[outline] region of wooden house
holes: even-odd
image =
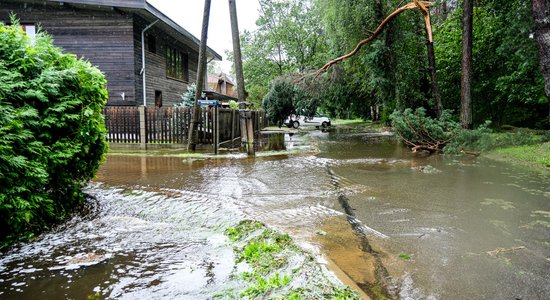
[[[234,88],[235,85],[232,79],[225,73],[221,72],[221,73],[216,75],[212,74],[208,74],[208,89],[211,91],[235,98],[236,94]]]
[[[88,60],[105,74],[109,94],[108,105],[127,106],[170,106],[181,101],[181,96],[186,90],[188,84],[196,81],[198,58],[199,40],[150,4],[145,0],[2,0],[0,4],[0,21],[10,23],[10,14],[15,14],[27,34],[31,36],[40,28],[52,36],[56,45],[63,48],[65,52],[73,53]],[[208,60],[221,60],[221,56],[208,47]]]

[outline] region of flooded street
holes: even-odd
[[[323,132],[316,130],[299,134],[272,137],[265,142],[272,149],[286,148],[287,152],[249,158],[238,154],[204,159],[177,157],[130,156],[110,155],[87,192],[95,198],[86,211],[54,231],[43,235],[35,241],[18,246],[0,258],[0,299],[84,299],[88,297],[127,299],[207,299],[239,283],[231,278],[233,253],[226,245],[225,229],[244,219],[255,219],[291,235],[305,248],[318,255],[346,284],[366,291],[374,299],[384,286],[390,297],[404,299],[550,299],[550,177],[484,158],[432,156],[411,153],[385,134],[347,131]]]

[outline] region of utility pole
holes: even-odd
[[[205,0],[200,45],[199,52],[198,69],[196,83],[196,87],[195,100],[193,106],[193,110],[192,117],[188,134],[188,151],[195,151],[198,143],[198,129],[200,121],[200,108],[198,104],[198,101],[201,97],[203,91],[206,68],[206,58],[207,40],[209,21],[210,8],[211,0]]]
[[[252,112],[246,110],[246,96],[242,64],[242,59],[238,26],[238,22],[236,6],[236,0],[229,0],[229,6],[233,47],[234,62],[237,85],[237,91],[240,111],[239,112],[241,123],[241,139],[243,144],[247,150],[247,154],[251,156],[255,155],[254,142],[254,133],[252,117]]]

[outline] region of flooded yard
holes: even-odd
[[[549,299],[550,293],[550,176],[481,158],[432,156],[411,153],[386,134],[344,131],[324,132],[317,130],[291,135],[277,134],[264,141],[265,148],[288,151],[250,158],[238,154],[200,159],[196,158],[110,155],[87,192],[94,197],[87,210],[64,225],[30,243],[20,245],[0,258],[0,299],[84,299],[88,297],[134,299],[208,299],[239,283],[231,278],[233,254],[227,246],[224,230],[244,219],[255,219],[289,234],[330,268],[346,284],[366,292],[373,298],[384,297],[407,299]]]

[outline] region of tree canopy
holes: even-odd
[[[349,52],[363,39],[371,34],[386,16],[402,5],[403,1],[359,0],[262,0],[257,31],[243,33],[243,66],[250,98],[258,105],[269,92],[269,83],[279,77],[288,77],[318,69],[329,60]],[[316,78],[317,85],[305,84],[302,88],[312,87],[309,106],[336,117],[356,117],[387,120],[394,110],[424,107],[427,115],[436,116],[436,106],[433,95],[423,16],[414,11],[406,11],[387,24],[382,34],[352,57],[335,65],[325,74]],[[494,126],[508,125],[538,127],[548,126],[546,100],[535,39],[531,7],[526,1],[517,0],[507,1],[486,0],[474,2],[473,20],[472,83],[471,90],[474,125],[484,124],[485,120],[490,120]],[[457,119],[460,112],[460,94],[462,30],[462,5],[454,1],[439,1],[431,8],[437,76],[443,107],[451,110]]]

